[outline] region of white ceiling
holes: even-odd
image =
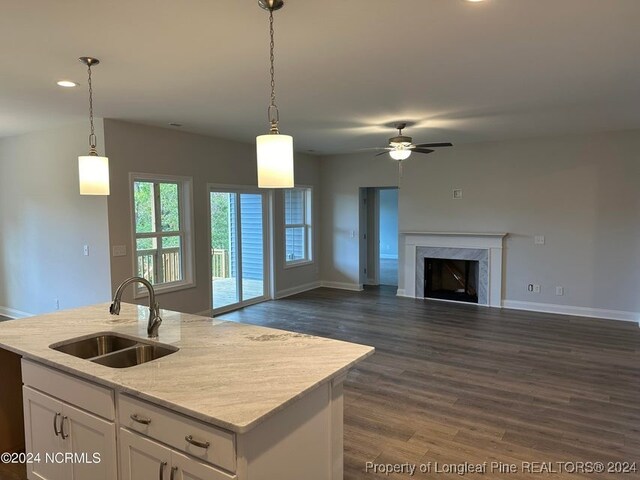
[[[287,0],[285,8],[276,13],[276,70],[282,132],[295,136],[297,150],[335,154],[383,144],[395,132],[384,125],[399,119],[417,123],[405,132],[421,142],[436,141],[470,142],[640,127],[640,0],[486,0],[480,4],[459,0]],[[85,0],[0,0],[0,137],[83,119],[86,115],[86,71],[76,58],[83,55],[97,56],[103,63],[94,69],[95,115],[163,126],[170,122],[184,123],[183,130],[249,142],[267,130],[266,108],[269,96],[267,15],[254,0],[131,0],[124,2]],[[63,89],[54,84],[62,78],[81,82],[81,88]]]

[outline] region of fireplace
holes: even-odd
[[[472,261],[469,270],[470,282],[475,282],[472,286],[476,288],[477,304],[498,307],[502,306],[502,268],[503,245],[507,233],[479,233],[425,232],[404,231],[402,234],[404,246],[404,258],[403,262],[404,272],[404,288],[398,289],[398,295],[426,299],[431,297],[425,294],[426,280],[426,259],[465,261]],[[457,267],[465,278],[465,263]],[[453,290],[460,290],[463,286],[458,286]],[[466,289],[462,291],[472,294]]]
[[[424,258],[424,298],[430,298],[459,301],[471,303],[478,303],[479,269],[479,262],[475,260],[447,259],[442,258]]]

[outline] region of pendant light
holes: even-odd
[[[259,188],[294,188],[294,171],[293,136],[280,134],[278,127],[279,119],[279,112],[276,103],[275,87],[274,52],[274,24],[273,13],[284,6],[283,0],[258,0],[259,6],[269,12],[270,38],[270,65],[271,87],[271,101],[267,111],[270,124],[270,130],[268,134],[256,137],[257,157],[258,183]]]
[[[110,195],[109,178],[109,165],[107,157],[103,157],[98,155],[96,147],[96,138],[94,126],[93,112],[92,83],[91,70],[92,66],[99,64],[99,60],[91,57],[79,57],[80,62],[86,65],[88,69],[89,114],[90,125],[89,146],[89,152],[87,156],[78,156],[80,195]]]

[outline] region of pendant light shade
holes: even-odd
[[[87,155],[87,156],[78,156],[80,195],[110,195],[109,174],[109,163],[107,157]]]
[[[79,180],[80,195],[110,195],[109,172],[109,162],[107,157],[98,156],[96,145],[96,138],[94,126],[93,111],[93,97],[91,71],[91,67],[98,64],[100,60],[90,57],[80,57],[80,61],[88,67],[89,111],[90,126],[89,145],[89,151],[88,155],[78,156]]]
[[[259,188],[294,188],[294,167],[293,144],[293,137],[288,135],[278,134],[267,134],[256,137],[257,152],[258,182]]]
[[[271,100],[268,110],[268,116],[271,127],[268,134],[257,136],[256,141],[258,184],[259,188],[294,188],[294,163],[293,136],[280,134],[278,127],[279,119],[279,112],[276,103],[275,87],[274,48],[274,24],[273,13],[284,6],[283,0],[258,0],[260,7],[269,11],[270,41],[270,65],[271,87]]]

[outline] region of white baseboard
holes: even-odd
[[[8,307],[0,306],[0,315],[3,316],[13,319],[29,317],[34,316],[33,314],[21,311],[14,309]]]
[[[596,318],[625,321],[634,322],[640,324],[640,312],[633,312],[614,310],[601,309],[564,305],[508,300],[503,301],[504,308],[568,315]]]
[[[380,259],[389,259],[396,260],[398,259],[398,255],[388,254],[380,254]]]
[[[337,289],[355,291],[363,291],[363,284],[358,284],[338,282],[326,281],[320,282],[322,287]]]
[[[276,292],[275,298],[278,299],[286,298],[286,297],[301,293],[318,288],[322,285],[320,281],[315,281],[317,282],[312,282],[305,284],[300,285],[286,289]]]

